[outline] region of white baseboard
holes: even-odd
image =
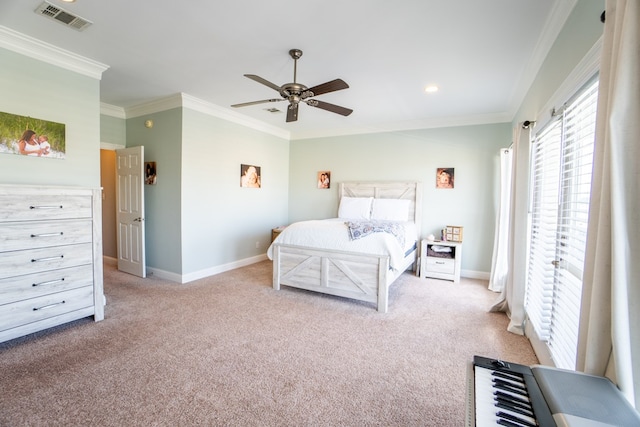
[[[266,254],[262,254],[256,256],[213,267],[195,272],[183,275],[151,267],[147,267],[147,275],[151,274],[162,279],[184,284],[196,280],[218,274],[238,268],[266,260],[267,258]],[[467,278],[483,280],[489,280],[490,276],[489,272],[466,270],[461,270],[461,276]],[[117,259],[111,257],[103,256],[104,262],[113,265],[117,265]]]
[[[538,360],[541,365],[552,366],[556,366],[551,357],[551,354],[547,345],[547,344],[539,339],[538,335],[529,321],[526,318],[524,332],[530,343]]]
[[[186,283],[206,277],[218,274],[238,268],[253,264],[268,259],[266,253],[260,255],[236,261],[226,264],[205,269],[200,271],[187,274],[182,276],[182,283]]]
[[[226,264],[217,266],[194,272],[182,275],[147,266],[147,271],[148,275],[153,275],[159,278],[183,284],[196,280],[218,274],[238,268],[266,260],[267,259],[266,254],[260,255]]]
[[[171,272],[160,269],[146,266],[147,276],[152,275],[162,279],[183,284],[196,280],[218,274],[238,268],[246,266],[266,260],[267,258],[266,254],[262,254],[260,255],[240,260],[191,273],[182,275],[178,273]],[[117,266],[117,259],[111,257],[103,256],[103,262],[107,264]]]
[[[462,269],[464,270],[461,270],[461,277],[463,277],[472,279],[487,280],[487,282],[490,278],[490,273],[488,272],[478,271],[466,270]]]
[[[117,266],[117,259],[112,257],[107,256],[103,256],[103,262],[106,264]]]
[[[181,283],[186,283],[182,279],[183,276],[181,274],[167,271],[160,269],[146,266],[146,271],[147,277],[152,276],[162,279],[167,280],[174,282]]]

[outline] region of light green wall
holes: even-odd
[[[447,225],[464,226],[462,269],[468,272],[486,273],[490,270],[497,201],[496,189],[499,149],[511,145],[511,130],[509,124],[488,125],[430,129],[292,141],[291,146],[290,169],[290,198],[289,221],[335,217],[337,213],[337,184],[342,181],[359,180],[415,180],[423,183],[423,210],[422,233],[424,238],[431,233],[438,235],[440,229]],[[435,189],[435,176],[437,167],[455,167],[455,189]],[[330,170],[332,184],[329,191],[316,189],[317,171]]]
[[[0,111],[20,115],[32,117],[65,124],[66,140],[66,154],[64,159],[32,157],[12,154],[0,154],[0,183],[63,185],[93,187],[100,187],[100,119],[99,80],[58,67],[0,48]]]
[[[126,146],[126,120],[124,119],[102,114],[100,117],[100,142],[122,146]]]
[[[285,140],[187,108],[177,108],[126,120],[127,147],[144,145],[145,161],[155,161],[157,166],[157,185],[145,185],[146,257],[148,267],[183,276],[209,274],[218,267],[264,254],[270,242],[271,228],[287,222],[289,142]],[[259,189],[240,188],[240,167],[242,163],[261,166],[263,187]],[[150,118],[154,123],[153,128],[146,128],[143,123]]]
[[[287,222],[289,141],[186,108],[184,112],[182,143],[182,178],[181,182],[182,206],[183,273],[191,273],[264,254],[270,242],[270,229]],[[240,188],[240,164],[249,164],[261,167],[262,188]]]
[[[183,273],[182,253],[185,242],[182,236],[182,195],[181,191],[182,169],[182,109],[176,108],[130,119],[126,122],[127,147],[144,146],[144,161],[155,161],[157,168],[157,185],[144,185],[145,195],[146,262],[148,267],[178,274]],[[151,118],[155,125],[151,128],[144,127],[144,121]]]

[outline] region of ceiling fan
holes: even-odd
[[[337,79],[309,88],[301,84],[296,82],[297,66],[297,60],[301,57],[303,52],[298,49],[292,49],[288,52],[294,60],[294,79],[293,83],[286,83],[281,86],[274,84],[259,76],[251,74],[244,74],[244,76],[273,89],[280,93],[281,98],[268,99],[231,105],[231,107],[243,107],[262,103],[277,102],[287,100],[289,104],[287,111],[286,122],[298,121],[298,107],[301,101],[310,106],[346,116],[351,114],[354,110],[310,98],[327,93],[344,89],[349,88],[348,84],[341,79]]]

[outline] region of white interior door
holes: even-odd
[[[125,272],[141,277],[146,277],[145,251],[144,196],[144,146],[116,150],[116,205],[118,269]]]

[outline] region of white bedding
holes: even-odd
[[[390,267],[395,270],[401,268],[405,253],[415,246],[417,239],[417,230],[414,222],[401,222],[404,233],[404,247],[402,247],[398,239],[390,233],[380,232],[369,235],[356,240],[350,240],[349,231],[344,219],[335,218],[333,219],[303,221],[292,224],[282,231],[273,243],[277,243],[330,250],[335,250],[389,256]],[[267,252],[267,256],[272,260],[272,243]]]

